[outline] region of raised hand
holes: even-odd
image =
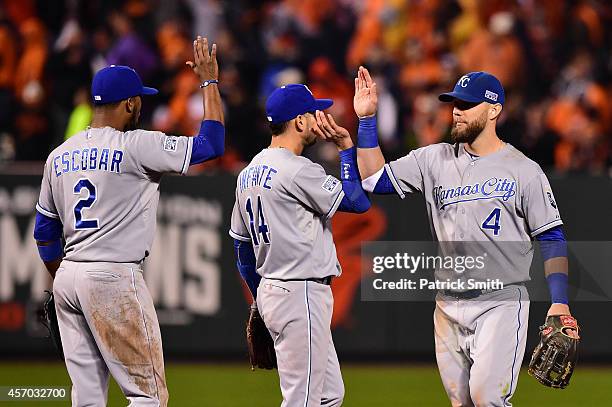
[[[212,49],[210,53],[209,52],[208,39],[204,37],[199,36],[193,41],[194,61],[187,61],[186,63],[198,76],[202,82],[209,80],[218,80],[218,65],[216,55],[217,48],[215,43],[212,45]]]
[[[360,65],[355,82],[354,110],[359,118],[363,117],[375,115],[377,108],[377,88],[376,84],[372,79],[367,69],[361,66]]]
[[[337,125],[331,114],[326,114],[321,111],[316,111],[315,116],[317,124],[313,129],[316,135],[323,139],[323,140],[332,142],[337,146],[339,150],[344,150],[353,147],[353,143],[351,139],[350,134],[347,129]]]

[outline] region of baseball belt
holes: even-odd
[[[463,291],[443,290],[439,291],[445,296],[451,297],[455,299],[460,299],[464,300],[469,299],[473,299],[477,298],[482,295],[501,290],[499,289],[489,289],[485,290],[479,289],[473,289],[469,290]],[[504,288],[510,286],[523,286],[523,283],[514,283],[512,284],[508,284],[504,286]]]
[[[335,276],[330,275],[325,277],[319,278],[294,279],[275,279],[267,278],[270,280],[274,280],[286,282],[293,281],[310,281],[325,285],[331,285],[332,280]]]

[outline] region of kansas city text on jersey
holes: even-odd
[[[516,181],[505,178],[501,179],[494,177],[480,183],[469,185],[446,188],[442,186],[435,186],[432,191],[435,204],[441,209],[449,205],[461,202],[467,201],[484,199],[501,198],[506,201],[516,194]]]
[[[58,177],[65,173],[70,172],[83,171],[100,170],[117,173],[121,173],[121,164],[125,153],[119,149],[110,150],[109,148],[101,148],[91,147],[93,148],[75,149],[70,151],[66,151],[61,154],[54,157],[53,162],[54,173]]]

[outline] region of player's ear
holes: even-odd
[[[128,113],[132,113],[134,110],[135,106],[135,102],[133,98],[127,98],[125,106],[127,114]]]
[[[488,113],[488,117],[492,120],[498,118],[503,108],[501,104],[498,103],[490,105]]]
[[[304,115],[298,115],[294,120],[295,126],[297,131],[300,132],[304,131],[306,127],[306,119]]]

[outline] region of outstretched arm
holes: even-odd
[[[419,191],[422,178],[422,174],[414,154],[411,153],[403,158],[392,163],[385,165],[385,159],[378,143],[376,116],[377,104],[377,87],[366,68],[360,66],[355,81],[354,109],[359,119],[359,126],[357,140],[357,154],[358,164],[364,190],[378,194],[397,194],[403,199],[406,193]]]
[[[364,180],[381,170],[386,162],[378,143],[378,139],[376,122],[377,98],[377,88],[376,84],[372,79],[367,69],[363,67],[359,67],[355,83],[354,109],[359,119],[359,127],[357,139],[357,145],[358,149],[357,153],[359,170],[361,176]]]
[[[201,87],[204,107],[204,115],[203,120],[214,120],[224,124],[223,108],[218,87],[219,70],[216,56],[217,52],[217,48],[216,44],[212,44],[212,49],[209,53],[208,39],[198,36],[193,44],[194,52],[194,61],[187,61],[186,64],[191,67],[198,76],[202,83]]]
[[[223,108],[218,86],[218,63],[216,57],[217,48],[215,43],[212,45],[212,49],[209,54],[208,40],[199,36],[193,42],[194,52],[194,61],[187,61],[186,64],[191,67],[198,76],[201,82],[201,90],[203,99],[204,111],[203,121],[198,134],[193,141],[192,153],[190,163],[191,165],[196,164],[216,158],[224,154],[224,139],[225,133]]]

